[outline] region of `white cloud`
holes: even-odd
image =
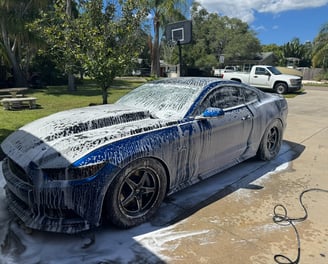
[[[254,12],[267,13],[271,13],[275,14],[283,11],[296,10],[318,7],[328,4],[328,0],[310,0],[312,1],[304,0],[242,0],[198,0],[201,4],[207,11],[212,12],[217,12],[221,15],[225,15],[229,17],[233,17],[238,18],[247,23],[252,23],[254,19]]]

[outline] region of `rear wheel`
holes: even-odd
[[[276,120],[270,124],[267,128],[263,136],[258,150],[257,155],[260,159],[266,161],[274,159],[276,157],[280,150],[282,142],[283,130],[282,123],[278,120]]]
[[[161,204],[166,194],[167,181],[165,169],[163,167],[156,159],[139,159],[132,162],[120,172],[114,180],[106,194],[106,199],[105,203],[106,207],[106,216],[109,221],[115,225],[122,228],[129,228],[140,224],[147,221],[154,214]]]
[[[277,83],[274,88],[274,90],[277,91],[275,92],[279,94],[283,94],[287,93],[288,88],[286,84],[284,83]]]

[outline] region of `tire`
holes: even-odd
[[[277,83],[274,88],[275,92],[279,94],[283,94],[287,93],[288,89],[287,85],[284,83]]]
[[[268,161],[273,159],[276,157],[280,150],[282,142],[283,130],[282,123],[278,120],[276,120],[273,122],[267,127],[261,140],[257,154],[258,158],[264,161]]]
[[[166,172],[161,163],[154,159],[139,159],[132,162],[127,166],[117,175],[107,191],[105,204],[106,208],[106,219],[116,226],[122,228],[130,228],[148,221],[155,213],[160,206],[166,194],[167,183]]]

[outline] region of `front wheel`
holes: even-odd
[[[275,92],[279,94],[283,94],[287,93],[288,88],[286,84],[284,83],[277,83],[274,88],[274,90],[277,91]]]
[[[119,173],[110,186],[106,194],[105,209],[106,216],[109,221],[115,225],[122,228],[129,228],[140,224],[147,221],[154,214],[161,204],[166,194],[167,182],[165,169],[163,167],[156,159],[139,159],[132,162]]]
[[[276,120],[270,124],[265,131],[263,136],[258,150],[257,155],[260,159],[266,161],[274,159],[276,157],[280,150],[282,142],[283,130],[282,123],[278,120]]]

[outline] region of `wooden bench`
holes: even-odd
[[[5,98],[1,100],[1,104],[2,104],[5,110],[19,109],[25,107],[23,106],[27,106],[31,109],[32,109],[36,107],[36,99],[38,98],[32,97],[22,97],[18,98]],[[27,105],[23,104],[26,103],[27,103]]]

